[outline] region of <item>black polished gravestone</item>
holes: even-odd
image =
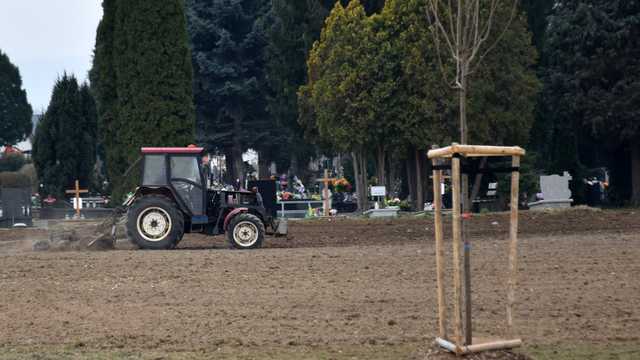
[[[23,188],[4,188],[0,189],[0,227],[8,228],[12,227],[16,224],[23,224],[29,226],[33,225],[32,219],[31,196],[31,190],[28,186]]]
[[[264,207],[271,216],[276,217],[278,209],[277,199],[276,182],[273,180],[257,180],[253,181],[248,181],[248,189],[250,190],[256,186],[262,197]]]

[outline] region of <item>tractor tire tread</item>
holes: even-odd
[[[257,216],[253,214],[249,213],[240,213],[232,218],[228,225],[227,230],[227,237],[233,248],[244,250],[260,248],[262,245],[265,235],[266,231],[265,226],[262,220]],[[258,229],[258,238],[255,243],[248,247],[237,244],[233,237],[233,230],[236,224],[242,221],[250,221],[256,225]]]
[[[126,233],[129,240],[140,249],[157,250],[163,250],[174,249],[184,234],[184,216],[174,203],[174,201],[166,196],[157,194],[153,194],[138,197],[129,208],[127,212],[126,223]],[[137,213],[150,205],[164,207],[170,215],[173,224],[170,235],[165,239],[156,243],[148,241],[137,235],[137,226],[135,223],[136,220],[132,221],[130,214],[135,214],[134,218],[137,218]]]

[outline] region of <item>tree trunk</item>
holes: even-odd
[[[460,144],[467,144],[468,138],[467,115],[466,111],[467,91],[467,73],[466,69],[463,64],[461,67],[461,87],[459,90],[459,96],[460,136]]]
[[[366,167],[362,166],[363,162],[362,161],[363,156],[361,150],[357,150],[352,153],[354,171],[355,185],[356,189],[358,210],[362,212],[368,209],[367,194],[366,183],[366,179],[364,182],[363,180],[366,176]]]
[[[236,179],[235,176],[236,173],[234,168],[235,166],[233,160],[233,152],[231,148],[227,148],[229,149],[225,149],[224,156],[225,154],[225,163],[226,171],[223,178],[223,181],[228,184],[235,184]]]
[[[242,110],[236,109],[229,114],[233,120],[233,128],[232,147],[231,151],[233,166],[233,185],[239,188],[244,188],[245,173],[244,175],[244,163],[242,158],[243,152],[242,141],[241,143],[242,123],[244,118],[244,114]]]
[[[634,142],[631,149],[631,174],[632,178],[631,185],[632,183],[631,193],[632,195],[631,200],[634,205],[640,205],[640,143]]]
[[[377,150],[377,169],[378,185],[382,186],[386,186],[386,153],[384,145],[378,145]]]
[[[244,188],[244,182],[245,178],[244,169],[244,163],[242,157],[243,153],[242,150],[242,146],[238,140],[237,142],[234,135],[234,143],[232,149],[232,159],[234,171],[234,175],[233,184],[238,188]]]
[[[291,153],[290,165],[289,166],[288,173],[296,175],[299,173],[299,163],[298,158],[296,153]]]
[[[474,183],[471,192],[470,198],[468,202],[472,207],[473,202],[478,196],[482,182],[483,174],[484,173],[480,172],[479,173],[475,175]],[[482,170],[486,167],[488,159],[487,157],[483,157],[479,165],[479,169]]]
[[[416,210],[421,212],[424,208],[424,192],[422,168],[422,164],[421,153],[419,149],[416,149],[415,152],[416,179]]]
[[[398,176],[398,165],[394,161],[393,154],[389,154],[389,166],[386,167],[387,171],[387,175],[386,177],[389,195],[391,198],[395,198],[399,196],[400,189],[396,188]]]
[[[267,157],[267,156],[262,153],[259,153],[258,158],[258,179],[268,179],[271,175],[269,167],[270,167],[270,161]]]
[[[406,162],[407,174],[407,182],[409,193],[410,202],[415,205],[416,201],[416,188],[415,177],[416,179],[415,172],[415,163],[413,159],[413,152],[410,152],[409,157]]]
[[[356,154],[355,150],[353,153],[352,151],[352,161],[354,172],[354,184],[355,190],[357,197],[357,206],[359,211],[362,211],[362,200],[360,194],[360,169],[357,152]]]
[[[365,151],[361,148],[359,155],[360,179],[360,183],[362,202],[362,211],[366,211],[369,209],[368,194],[368,186],[367,182],[368,177],[367,166],[367,159]]]

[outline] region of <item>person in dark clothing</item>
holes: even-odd
[[[262,196],[258,190],[258,188],[256,187],[251,188],[252,192],[256,194],[257,205],[259,206],[263,206],[263,200]]]

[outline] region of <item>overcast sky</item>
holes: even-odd
[[[76,75],[79,81],[85,81],[91,65],[96,29],[102,15],[101,0],[0,0],[0,49],[9,56],[10,60],[19,68],[29,101],[35,113],[39,113],[48,105],[55,80],[65,71]]]

